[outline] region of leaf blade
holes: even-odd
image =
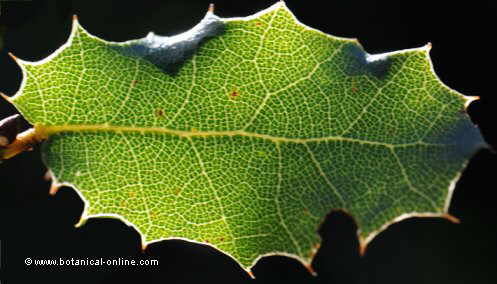
[[[414,215],[446,216],[451,187],[472,153],[484,144],[480,134],[461,110],[468,99],[441,84],[432,69],[427,47],[379,55],[369,55],[353,40],[336,38],[308,28],[298,23],[284,4],[280,3],[248,19],[220,19],[224,24],[223,33],[204,41],[190,58],[184,60],[176,72],[167,72],[148,58],[123,53],[122,48],[133,43],[109,43],[93,37],[75,23],[68,43],[48,59],[34,64],[20,62],[25,76],[19,94],[11,100],[31,123],[50,138],[43,148],[44,159],[54,175],[55,183],[71,184],[79,191],[86,205],[83,219],[92,216],[111,216],[126,220],[140,232],[145,243],[170,238],[180,238],[212,245],[231,256],[248,271],[261,256],[277,253],[292,256],[309,266],[320,241],[316,229],[330,210],[345,210],[355,217],[364,244],[393,220]]]

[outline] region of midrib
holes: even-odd
[[[335,136],[308,138],[299,138],[283,137],[249,132],[242,130],[212,131],[200,131],[192,129],[191,131],[177,130],[159,127],[118,126],[105,124],[97,125],[61,125],[57,126],[53,125],[48,126],[36,124],[35,127],[35,132],[41,137],[45,139],[52,135],[67,132],[111,132],[119,134],[127,133],[156,134],[160,134],[169,135],[187,138],[200,137],[231,137],[238,136],[268,140],[274,143],[298,143],[302,144],[312,142],[319,142],[342,141],[362,144],[377,145],[390,148],[402,146],[421,145],[429,145],[444,146],[440,144],[430,144],[420,141],[411,143],[399,144],[392,144],[347,137]]]

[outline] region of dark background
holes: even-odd
[[[489,150],[480,150],[471,161],[457,185],[449,212],[461,220],[459,226],[438,218],[413,218],[391,226],[371,243],[365,257],[359,257],[354,221],[342,213],[331,213],[319,231],[324,241],[312,264],[319,276],[313,277],[295,260],[279,256],[264,258],[252,269],[257,279],[252,280],[233,260],[209,247],[180,241],[165,241],[150,245],[142,255],[138,233],[120,221],[108,219],[93,219],[79,229],[73,228],[82,212],[83,203],[72,189],[63,187],[55,197],[48,196],[49,183],[43,179],[46,170],[40,159],[39,148],[30,153],[24,153],[0,165],[0,208],[1,284],[41,282],[85,283],[368,283],[497,283],[497,234],[495,198],[497,156]],[[468,111],[474,122],[479,125],[487,141],[495,148],[497,143],[493,118],[495,114],[495,48],[497,6],[491,1],[348,1],[344,0],[316,1],[288,0],[287,5],[304,24],[337,36],[357,37],[369,54],[422,46],[429,42],[433,44],[431,53],[436,72],[447,85],[467,95],[480,96],[481,100],[472,103]],[[162,35],[172,35],[189,29],[203,17],[209,3],[216,3],[216,14],[222,17],[247,16],[271,5],[276,0],[224,1],[220,0],[188,1],[65,1],[10,1],[1,3],[0,32],[5,31],[4,45],[0,53],[0,91],[13,96],[21,82],[20,70],[6,52],[11,52],[21,59],[34,61],[46,57],[67,40],[71,25],[71,15],[77,14],[82,25],[91,33],[106,40],[121,41],[142,37],[150,30]],[[24,265],[24,258],[63,257],[132,257],[159,258],[161,266],[141,268],[36,267]],[[6,101],[0,101],[0,119],[16,112]]]

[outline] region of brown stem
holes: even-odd
[[[23,152],[32,150],[33,146],[41,142],[46,139],[46,138],[42,131],[37,131],[36,127],[27,130],[19,134],[13,142],[5,147],[0,151],[0,159],[2,160],[11,158]]]

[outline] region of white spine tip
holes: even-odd
[[[255,276],[251,270],[247,270],[247,272],[251,279],[255,279]]]
[[[359,255],[362,257],[364,257],[366,253],[369,240],[362,237],[359,237]]]
[[[212,3],[210,3],[208,7],[208,13],[214,13],[215,7],[216,6]]]
[[[27,61],[23,61],[25,60],[20,59],[14,55],[10,52],[8,52],[8,54],[21,68],[21,70],[23,66],[28,65],[29,65],[29,62]]]
[[[49,193],[52,197],[53,196],[57,193],[60,188],[60,185],[53,183],[52,184],[50,188]]]
[[[305,267],[311,275],[315,277],[316,275],[317,277],[317,274],[315,270],[313,268],[311,264],[306,264]]]
[[[9,97],[3,93],[1,91],[0,93],[0,97],[6,100],[7,102],[11,103],[10,97]]]
[[[75,228],[79,228],[84,225],[87,221],[89,219],[82,217],[81,217],[78,223],[74,225]]]
[[[466,110],[472,102],[480,99],[480,97],[478,96],[464,96],[465,100],[464,105],[464,109]]]
[[[460,220],[456,217],[452,215],[448,214],[444,214],[443,217],[444,218],[455,224],[459,224],[460,222]]]
[[[18,62],[19,60],[17,57],[10,52],[8,52],[8,54],[14,61]]]
[[[47,171],[44,176],[44,180],[47,181],[51,181],[53,176],[52,177],[52,173],[49,171]]]

